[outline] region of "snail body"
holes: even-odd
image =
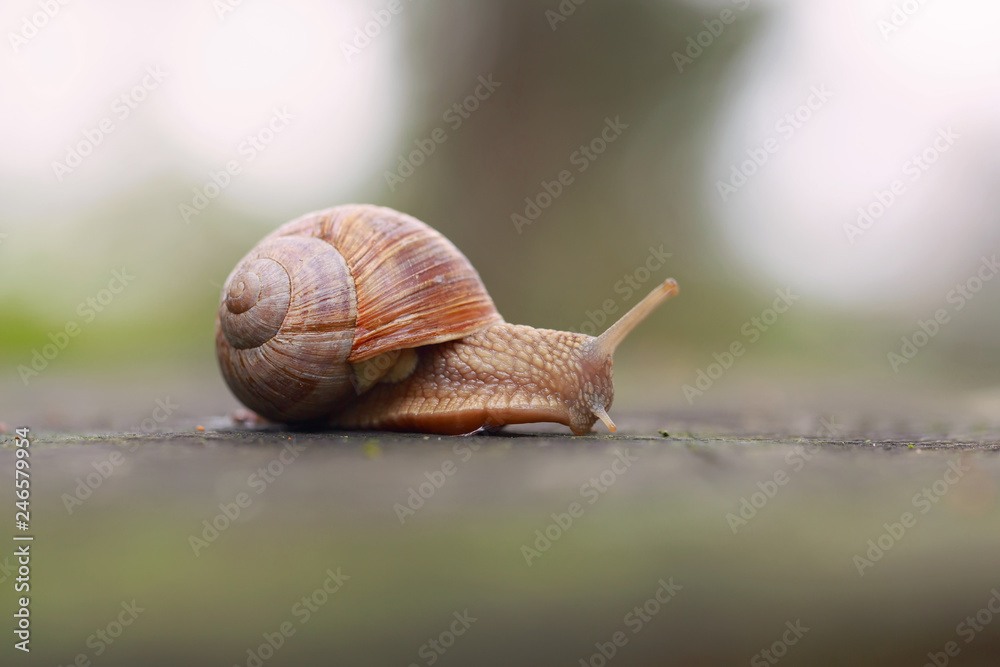
[[[607,411],[613,399],[612,354],[623,337],[663,301],[678,292],[675,281],[668,279],[600,337],[509,324],[500,316],[472,264],[442,235],[414,218],[387,208],[365,205],[346,205],[303,216],[268,235],[236,266],[223,287],[216,328],[216,351],[226,384],[243,404],[269,420],[289,423],[318,422],[334,427],[462,434],[507,424],[549,421],[565,424],[576,434],[587,433],[598,418],[615,430]]]

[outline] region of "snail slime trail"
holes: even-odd
[[[308,423],[345,428],[465,434],[509,424],[552,422],[567,425],[575,435],[584,435],[599,419],[612,431],[616,429],[608,413],[613,400],[612,359],[615,349],[634,328],[679,289],[674,279],[665,280],[599,337],[511,324],[501,317],[473,265],[448,239],[419,220],[388,208],[366,205],[345,205],[301,216],[268,235],[239,262],[223,285],[216,327],[216,352],[222,374],[231,391],[247,407],[269,420],[286,423]]]

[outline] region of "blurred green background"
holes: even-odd
[[[474,2],[279,0],[67,3],[47,17],[37,0],[13,0],[0,6],[0,220],[0,432],[5,474],[13,472],[13,426],[32,426],[35,653],[20,664],[66,664],[83,651],[98,664],[250,664],[245,654],[338,566],[353,578],[269,664],[314,664],[319,652],[348,664],[431,664],[418,650],[466,607],[482,618],[440,664],[579,664],[670,576],[686,587],[613,664],[746,664],[798,618],[813,630],[781,664],[917,665],[956,637],[955,624],[986,606],[996,585],[998,442],[1000,403],[1000,281],[993,280],[1000,173],[1000,4],[986,0],[916,3],[882,0],[481,0]],[[237,405],[215,368],[213,328],[220,287],[235,263],[270,230],[307,212],[349,202],[379,203],[412,214],[443,232],[472,260],[507,321],[574,331],[601,330],[660,280],[674,276],[683,291],[639,328],[616,354],[615,436],[570,437],[561,426],[531,425],[468,440],[405,435],[237,430],[228,415]],[[525,565],[520,549],[626,447],[641,459],[538,563]],[[957,461],[971,471],[875,568],[860,576],[853,561]],[[205,553],[193,554],[189,538],[292,443],[306,450]],[[456,442],[481,444],[481,451],[404,526],[393,506],[455,455]],[[746,527],[734,532],[727,519],[810,442],[818,453]],[[132,599],[149,610],[101,657],[86,640]],[[959,656],[966,665],[996,664],[997,621]],[[784,313],[771,310],[780,292],[795,300]],[[0,584],[10,585],[10,566],[0,555]]]
[[[796,398],[799,386],[823,385],[835,392],[942,391],[984,417],[1000,406],[999,290],[990,282],[959,312],[947,298],[997,248],[997,153],[998,47],[971,17],[994,16],[993,5],[971,2],[925,7],[886,34],[892,3],[676,1],[552,2],[401,3],[395,15],[377,3],[260,2],[239,5],[111,3],[62,9],[39,33],[3,54],[0,179],[0,355],[4,403],[22,409],[48,401],[66,377],[159,382],[173,374],[217,382],[211,332],[220,285],[237,260],[273,227],[306,212],[354,200],[405,210],[445,233],[471,258],[507,321],[575,331],[603,329],[601,306],[610,299],[619,315],[657,281],[674,276],[683,292],[642,327],[619,353],[620,402],[651,407],[688,404],[682,390],[737,340],[748,350],[700,401],[711,406],[734,387],[755,386],[754,396]],[[951,317],[912,361],[893,369],[888,357],[942,307]],[[79,309],[124,266],[136,279],[88,323]],[[19,373],[71,321],[81,331],[37,378]],[[853,238],[847,227],[898,179],[906,188],[864,234]],[[743,327],[770,306],[780,288],[800,298],[753,342]],[[513,222],[564,169],[574,178],[529,226]],[[946,126],[959,135],[914,181],[911,164]],[[440,127],[445,138],[405,179],[386,178]],[[70,171],[58,167],[105,118],[114,128]],[[201,211],[184,213],[229,161],[241,168]],[[600,155],[582,160],[578,151],[598,137],[608,118],[627,125]],[[277,108],[293,117],[256,149],[246,141],[269,126]],[[16,27],[34,5],[9,2],[0,16]],[[641,271],[653,247],[671,257],[649,275]],[[636,291],[622,286],[629,275],[647,279]],[[770,141],[764,165],[746,165]],[[723,200],[719,182],[740,185]],[[741,184],[732,167],[753,173]]]

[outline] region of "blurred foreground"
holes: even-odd
[[[171,432],[98,434],[36,431],[32,449],[32,621],[31,664],[170,665],[665,665],[771,664],[779,656],[783,665],[923,665],[934,653],[959,650],[955,665],[993,665],[1000,652],[1000,621],[992,621],[1000,600],[995,554],[1000,553],[1000,430],[970,420],[931,421],[914,411],[877,422],[813,416],[788,420],[750,413],[630,413],[618,409],[619,433],[573,438],[558,427],[532,426],[494,437],[448,438],[370,433],[322,434],[234,429],[229,417],[170,418]],[[11,477],[14,458],[9,434],[0,453],[4,476]],[[4,635],[11,637],[11,616],[5,614]]]

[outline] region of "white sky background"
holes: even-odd
[[[876,25],[900,0],[751,0],[751,7],[769,12],[764,27],[730,73],[729,96],[722,105],[704,179],[704,194],[747,273],[769,289],[777,282],[817,297],[866,305],[909,302],[939,303],[956,278],[998,239],[1000,168],[1000,4],[994,0],[927,0],[897,33],[885,40]],[[11,237],[0,251],[7,255],[16,235],[58,246],[58,229],[85,217],[85,213],[155,178],[185,176],[198,183],[235,156],[240,141],[266,124],[274,108],[286,107],[295,117],[288,129],[223,194],[229,204],[265,212],[295,210],[299,201],[340,202],[393,163],[405,129],[407,91],[401,41],[410,5],[350,64],[338,47],[385,2],[246,0],[221,21],[209,0],[149,2],[71,0],[14,54],[7,35],[40,8],[37,0],[0,3],[0,230]],[[724,204],[715,186],[746,153],[776,134],[775,123],[803,102],[814,85],[827,85],[834,97],[769,159],[767,164]],[[951,126],[961,138],[852,246],[842,227],[902,173],[906,159],[930,145],[938,128]],[[111,113],[112,101],[140,82],[147,66],[160,66],[168,77],[74,172],[58,183],[51,167],[81,135]],[[737,4],[726,0],[705,0],[699,4],[720,10]],[[700,76],[695,67],[682,76]]]
[[[776,14],[730,77],[731,95],[723,106],[705,177],[705,194],[736,253],[761,282],[774,281],[817,297],[868,307],[909,308],[922,304],[940,305],[955,283],[972,275],[981,255],[1000,251],[1000,60],[1000,4],[994,0],[773,0],[765,5]],[[729,177],[731,166],[770,136],[778,140],[779,148],[747,184],[723,203],[716,182]],[[904,180],[906,190],[873,225],[851,244],[843,225],[856,222],[858,207],[868,207],[896,179]],[[774,130],[777,121],[806,101],[811,86],[825,85],[834,95],[787,140]],[[908,159],[931,146],[939,128],[945,127],[961,136],[916,182],[903,171]],[[894,5],[914,11],[898,30],[883,36],[878,21],[890,18]],[[721,0],[704,4],[722,9],[733,4]]]
[[[38,1],[17,1],[0,4],[0,23],[4,37],[0,50],[0,178],[4,182],[0,226],[30,225],[57,216],[72,218],[81,206],[113,197],[156,175],[181,175],[200,183],[228,160],[239,157],[237,147],[246,136],[264,127],[275,108],[287,108],[295,118],[286,131],[223,193],[227,199],[260,208],[318,195],[345,196],[377,170],[393,143],[402,114],[397,46],[403,25],[398,16],[360,56],[348,63],[338,44],[351,38],[352,28],[368,20],[368,2],[289,2],[247,0],[220,19],[211,1],[131,2],[123,0],[87,2],[71,0],[15,54],[7,36],[11,28],[20,33],[22,18],[39,12]],[[62,182],[56,181],[51,162],[64,159],[66,147],[106,115],[114,118],[116,130]],[[160,66],[167,77],[128,118],[119,121],[111,111],[113,100],[141,82],[147,66]]]

